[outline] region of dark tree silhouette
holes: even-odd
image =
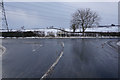
[[[74,33],[77,28],[82,28],[83,35],[84,37],[84,33],[87,28],[93,27],[93,25],[98,25],[99,23],[100,18],[96,12],[91,11],[91,9],[88,8],[84,9],[79,9],[74,13],[73,14],[71,22],[71,27],[73,30]]]
[[[78,30],[78,25],[74,24],[71,24],[70,29],[72,29],[74,33],[76,30],[77,28]]]

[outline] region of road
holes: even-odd
[[[3,55],[2,59],[3,73],[3,78],[41,78],[48,70],[53,64],[59,56],[61,52],[62,49],[63,51],[63,55],[55,66],[51,73],[46,77],[51,78],[117,78],[118,76],[118,47],[115,46],[117,46],[116,43],[118,39],[3,39],[3,46],[6,47],[6,51]],[[61,46],[61,42],[65,43],[64,44],[64,51]]]

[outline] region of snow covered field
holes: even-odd
[[[87,27],[86,32],[120,32],[118,28],[119,27],[113,26],[114,27],[110,26],[112,27],[100,27],[88,28]],[[55,33],[60,30],[52,29],[42,28],[40,29],[33,29],[19,30],[11,30],[14,31],[44,31],[46,35],[47,32],[51,32]],[[67,31],[71,31],[72,33],[72,30],[68,28],[64,29]],[[0,30],[0,32],[6,32],[8,30],[2,30],[4,31]],[[79,32],[81,30],[77,29],[76,32]]]
[[[119,32],[118,29],[118,27],[100,27],[96,28],[90,28],[86,29],[86,31],[95,32]]]
[[[47,35],[49,32],[52,32],[56,37],[54,37],[54,38],[96,38],[96,37],[88,37],[88,36],[87,37],[57,37],[57,34],[56,33],[59,32],[60,30],[57,30],[57,29],[47,29],[47,28],[41,28],[41,29],[12,30],[14,32],[14,31],[23,31],[23,32],[26,32],[26,31],[41,31],[41,32],[44,32],[45,35]],[[115,26],[111,26],[111,27],[94,27],[94,28],[88,28],[86,29],[86,32],[120,32],[119,30],[118,27]],[[113,36],[108,36],[108,37],[107,36],[106,37],[105,36],[99,36],[97,38],[119,38],[116,36],[113,37]],[[51,38],[51,37],[25,37],[25,38]],[[71,29],[65,29],[65,31],[69,31],[69,32],[72,32],[72,30]],[[7,32],[7,30],[3,30],[3,31],[2,30],[0,32]],[[78,29],[76,30],[76,32],[80,32],[80,30]],[[19,39],[23,38],[23,37],[19,37]],[[4,37],[0,37],[0,38],[4,38]],[[16,37],[12,37],[12,38],[16,38]],[[7,37],[7,38],[10,38],[10,37]],[[53,37],[52,38],[53,38]]]

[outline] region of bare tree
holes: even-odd
[[[72,17],[71,24],[73,25],[72,28],[73,29],[75,29],[73,31],[79,27],[82,28],[83,35],[84,37],[84,33],[86,29],[92,27],[93,25],[97,25],[100,23],[98,22],[100,19],[97,13],[92,11],[88,8],[84,9],[79,9],[74,13]]]
[[[23,26],[22,25],[21,30],[25,30],[25,27]]]
[[[70,23],[71,23],[70,29],[72,29],[74,33],[76,30],[76,29],[80,28],[77,26],[79,26],[79,22],[77,22],[74,18],[73,16],[73,18]]]
[[[77,31],[75,30],[79,28],[77,24],[72,23],[70,27],[71,30],[72,28],[73,32]]]

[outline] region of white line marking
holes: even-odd
[[[63,55],[63,49],[60,54],[60,55],[52,65],[48,70],[41,78],[40,80],[42,80],[47,77],[50,72],[52,71],[59,61]],[[65,43],[61,42],[62,47],[64,48],[64,44]]]
[[[6,49],[4,46],[0,45],[0,49],[2,50],[2,53],[0,53],[0,57],[1,56],[5,53]]]

